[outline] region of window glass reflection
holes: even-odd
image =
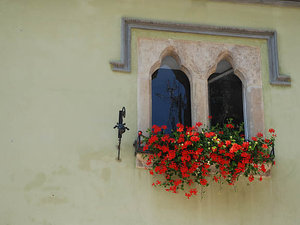
[[[238,125],[244,121],[243,112],[243,108],[242,83],[240,79],[232,72],[227,75],[223,75],[226,73],[218,73],[212,74],[208,80],[209,96],[209,104],[210,114],[212,117],[211,121],[211,125],[214,126],[218,124],[222,125],[227,122],[229,118],[233,119],[233,123]]]
[[[191,126],[191,112],[190,89],[190,84],[188,79],[183,71],[161,68],[152,75],[152,125],[156,124],[157,126],[165,125],[168,127],[167,132],[170,133],[172,129],[175,130],[177,123],[181,123],[187,126]]]

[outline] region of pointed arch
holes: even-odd
[[[214,126],[218,124],[222,126],[223,124],[227,123],[230,118],[234,124],[238,125],[245,122],[245,130],[246,136],[248,136],[247,125],[246,108],[245,95],[245,90],[243,82],[241,78],[242,74],[236,75],[234,69],[232,65],[232,58],[227,55],[229,54],[224,54],[219,58],[218,62],[214,68],[214,72],[208,78],[208,91],[209,107],[210,115],[212,116],[211,123]],[[230,60],[231,62],[226,61]]]
[[[191,99],[190,82],[188,76],[180,69],[181,67],[178,63],[178,57],[174,58],[174,54],[170,55],[169,51],[168,54],[164,54],[160,61],[161,61],[160,66],[151,76],[151,100],[152,104],[151,108],[152,114],[152,125],[160,125],[158,126],[167,125],[167,132],[171,132],[171,130],[176,130],[176,124],[179,123],[183,124],[186,126],[191,126]]]
[[[258,48],[250,46],[244,46],[232,44],[224,44],[194,41],[161,39],[156,39],[140,38],[138,45],[138,73],[137,80],[138,84],[137,107],[138,115],[137,124],[138,130],[146,131],[152,125],[152,74],[158,70],[164,63],[165,57],[174,57],[171,61],[175,61],[177,64],[176,68],[180,68],[190,80],[192,125],[199,121],[204,123],[205,125],[209,125],[209,121],[208,80],[209,76],[217,71],[218,63],[225,60],[232,68],[235,75],[243,84],[243,109],[246,127],[250,137],[254,135],[258,132],[264,132],[264,116],[260,56],[260,52]]]

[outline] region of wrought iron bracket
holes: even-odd
[[[120,160],[120,151],[121,141],[123,133],[125,133],[126,130],[130,130],[128,129],[130,128],[126,127],[126,123],[123,123],[123,118],[125,118],[126,114],[126,110],[124,106],[119,112],[119,120],[115,126],[114,125],[114,129],[118,128],[118,155],[117,160],[121,161]]]
[[[152,151],[146,150],[145,151],[143,150],[144,146],[141,139],[142,139],[143,136],[142,131],[138,131],[138,135],[136,140],[134,141],[133,145],[135,149],[135,155],[136,157],[137,153],[143,153],[150,154],[151,152]]]

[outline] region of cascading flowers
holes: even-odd
[[[275,164],[274,157],[271,153],[274,143],[276,135],[274,129],[269,129],[270,137],[266,138],[261,132],[249,140],[245,140],[243,133],[243,125],[235,126],[230,121],[222,127],[217,126],[210,129],[205,128],[201,128],[202,124],[197,122],[195,126],[189,127],[185,127],[181,124],[177,124],[177,129],[172,131],[170,134],[165,133],[167,126],[160,126],[154,125],[150,131],[148,137],[142,136],[144,145],[143,150],[151,152],[147,158],[147,165],[152,165],[148,172],[156,178],[152,186],[163,186],[167,192],[177,193],[180,189],[185,191],[185,196],[188,198],[198,193],[198,188],[191,188],[198,184],[202,186],[208,186],[210,181],[217,182],[225,182],[233,186],[241,175],[247,177],[250,183],[254,180],[254,175],[258,175],[261,182],[262,178],[261,174],[265,173],[267,164]]]

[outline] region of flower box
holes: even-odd
[[[153,163],[147,165],[147,163],[149,156],[152,153],[146,153],[138,152],[136,155],[136,168],[149,170],[153,168]],[[271,162],[264,164],[266,171],[264,172],[260,172],[260,174],[252,175],[256,178],[261,178],[259,177],[266,178],[270,178],[271,176],[271,170],[273,166],[273,163]],[[209,167],[210,171],[210,174],[211,176],[216,174],[217,170],[215,166],[213,165]],[[261,166],[260,164],[259,166]]]
[[[152,154],[150,153],[137,153],[136,156],[136,166],[137,168],[146,169],[151,169],[153,167],[152,163],[148,165],[147,166],[148,157],[149,159],[149,154]]]
[[[242,129],[236,127],[232,124],[225,124],[223,128],[218,127],[214,127],[210,129],[204,128],[200,129],[201,124],[197,122],[197,125],[192,127],[184,127],[180,124],[177,125],[177,129],[170,134],[164,134],[165,126],[159,127],[154,125],[149,132],[149,136],[144,136],[140,133],[136,146],[136,164],[138,168],[144,168],[149,170],[150,174],[161,179],[153,183],[153,186],[164,186],[166,190],[176,193],[178,189],[183,189],[187,184],[190,185],[196,183],[203,186],[208,186],[209,182],[206,177],[211,177],[216,182],[224,182],[234,186],[240,176],[248,177],[250,183],[256,178],[260,180],[266,177],[270,177],[271,170],[274,158],[274,143],[276,135],[274,129],[269,130],[271,137],[266,139],[263,134],[259,133],[250,140],[245,140],[242,134]],[[197,189],[193,189],[191,193],[187,193],[188,198],[195,193]]]

